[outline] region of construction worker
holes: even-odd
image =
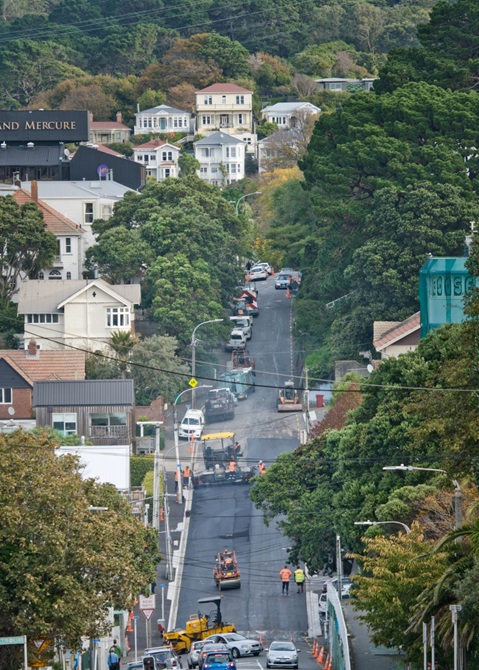
[[[259,463],[259,471],[260,475],[261,475],[265,474],[267,469],[262,460],[260,460]]]
[[[283,569],[280,571],[280,575],[282,586],[282,595],[286,595],[286,597],[289,593],[289,584],[292,574],[293,574],[286,564]]]
[[[304,583],[305,579],[305,575],[304,570],[297,566],[295,571],[294,574],[294,579],[296,583],[297,587],[297,593],[303,593]]]
[[[236,462],[235,460],[231,460],[229,463],[229,469],[228,467],[229,476],[230,478],[234,478],[234,474],[236,471]]]
[[[191,471],[188,465],[184,468],[183,475],[183,486],[188,489],[190,483]]]

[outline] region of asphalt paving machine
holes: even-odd
[[[289,380],[284,383],[284,387],[279,390],[279,395],[277,403],[277,408],[278,412],[285,412],[302,411],[303,407],[300,401],[298,390],[294,388],[294,384],[292,380]]]
[[[236,632],[236,627],[232,624],[223,622],[221,612],[221,600],[223,596],[218,596],[214,597],[204,598],[198,600],[198,604],[215,603],[216,609],[207,614],[198,613],[190,616],[184,629],[176,629],[166,632],[163,637],[166,642],[172,646],[175,652],[179,654],[188,652],[192,642],[201,640],[211,635],[232,632]]]
[[[217,587],[220,591],[228,589],[240,588],[241,584],[240,579],[240,572],[239,570],[235,551],[230,551],[226,548],[223,552],[219,552],[216,558],[216,564],[213,570],[214,579]]]

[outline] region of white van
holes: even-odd
[[[245,335],[246,339],[251,339],[252,333],[252,317],[248,315],[241,316],[230,316],[230,319],[233,323],[234,329],[238,329],[238,328],[242,329]]]
[[[202,434],[205,422],[203,411],[196,409],[189,409],[185,414],[179,427],[178,436],[182,439],[191,439],[192,435],[196,439],[200,438]]]

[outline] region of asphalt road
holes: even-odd
[[[307,632],[307,619],[304,595],[298,595],[293,583],[289,598],[282,597],[279,572],[286,562],[288,542],[277,529],[276,523],[265,527],[261,515],[253,506],[248,497],[249,487],[245,485],[226,485],[195,491],[184,568],[176,625],[183,626],[188,618],[198,611],[197,599],[219,594],[213,582],[212,570],[217,552],[227,547],[236,551],[241,573],[241,588],[224,592],[222,611],[224,620],[234,623],[239,632],[257,637],[261,635],[266,646],[272,639],[283,638],[298,640]],[[208,426],[208,431],[233,430],[243,449],[245,461],[257,464],[261,458],[267,465],[274,461],[280,453],[291,451],[298,445],[299,429],[303,426],[301,413],[278,414],[276,410],[277,387],[291,375],[293,358],[290,337],[291,303],[285,296],[285,292],[274,290],[274,279],[270,278],[267,282],[259,282],[259,300],[260,314],[254,321],[253,336],[248,345],[249,352],[255,357],[258,389],[248,399],[239,402],[234,420]],[[264,664],[264,656],[250,661],[256,666]],[[203,606],[203,612],[209,612],[214,607]]]

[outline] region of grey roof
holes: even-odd
[[[267,144],[272,141],[281,141],[293,143],[296,139],[298,142],[301,138],[301,133],[295,129],[290,130],[280,130],[275,132],[259,141],[258,144]]]
[[[320,111],[320,109],[311,103],[304,101],[297,102],[280,102],[270,106],[265,107],[260,111],[264,112],[268,111],[269,112],[286,113],[290,113],[299,109],[305,106],[308,107],[312,107]]]
[[[360,83],[361,81],[360,79],[350,78],[331,77],[333,78],[319,78],[314,81],[318,82],[322,82],[326,83],[331,82],[339,82],[356,83]]]
[[[117,182],[108,180],[94,181],[87,180],[79,181],[46,181],[38,180],[38,194],[40,199],[46,200],[50,198],[68,198],[103,197],[111,199],[122,199],[125,193],[134,190]],[[22,182],[22,188],[30,192],[31,190],[31,181]]]
[[[12,146],[8,145],[4,148],[0,149],[0,166],[17,167],[46,166],[59,166],[63,161],[68,162],[64,155],[64,146],[59,144],[55,146],[50,146],[36,145],[32,147],[23,146]]]
[[[33,389],[33,407],[46,407],[105,406],[117,405],[122,406],[134,406],[134,391],[133,380],[85,380],[79,381],[73,380],[71,381],[46,381],[34,382]]]
[[[148,113],[153,114],[161,112],[168,113],[168,114],[175,113],[186,114],[190,115],[190,113],[176,108],[171,107],[167,105],[160,105],[153,108],[150,108],[136,113],[141,113],[139,114]]]
[[[244,144],[243,141],[229,135],[220,131],[217,131],[206,137],[196,142],[194,142],[194,146],[208,145],[242,144]]]
[[[95,280],[23,280],[20,285],[18,307],[18,314],[51,313],[59,313],[58,305],[70,298],[81,289],[91,284],[113,292],[124,299],[134,304],[139,304],[141,300],[141,288],[139,284],[123,285],[111,285],[100,279]]]

